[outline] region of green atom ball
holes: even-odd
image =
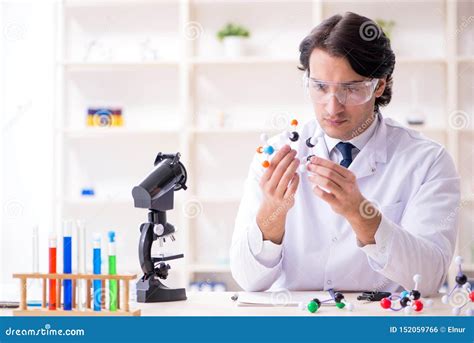
[[[309,312],[313,313],[317,311],[318,309],[318,304],[314,301],[310,301],[312,302],[309,302],[307,307],[309,311]]]
[[[342,302],[338,302],[340,303],[336,303],[336,307],[340,309],[344,308],[345,306],[346,305]]]

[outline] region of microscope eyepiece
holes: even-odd
[[[135,207],[162,210],[172,209],[172,197],[170,202],[170,197],[169,193],[182,189],[186,190],[187,173],[183,164],[179,161],[180,157],[180,153],[172,154],[164,154],[160,152],[157,156],[154,163],[155,168],[151,172],[139,185],[133,188],[132,193],[134,200]]]

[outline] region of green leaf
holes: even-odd
[[[230,36],[245,37],[249,37],[250,35],[248,29],[240,25],[237,25],[233,23],[229,22],[220,29],[217,33],[217,38],[221,41],[226,37]]]

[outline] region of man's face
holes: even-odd
[[[347,105],[341,104],[335,96],[331,96],[327,104],[320,104],[312,101],[318,122],[326,134],[330,137],[346,141],[360,134],[368,127],[375,117],[373,116],[375,99],[383,93],[385,86],[385,80],[381,79],[378,84],[375,93],[369,101],[359,105]],[[356,73],[352,68],[346,58],[332,56],[320,49],[314,49],[310,57],[309,63],[310,69],[310,78],[323,81],[338,82],[349,82],[369,80],[369,79]]]

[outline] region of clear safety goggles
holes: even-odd
[[[310,96],[313,101],[319,104],[326,104],[330,101],[332,96],[336,97],[339,103],[343,105],[359,105],[365,103],[371,99],[378,83],[378,79],[373,79],[369,80],[343,83],[334,82],[317,80],[310,78],[306,78],[306,86],[308,87]]]

